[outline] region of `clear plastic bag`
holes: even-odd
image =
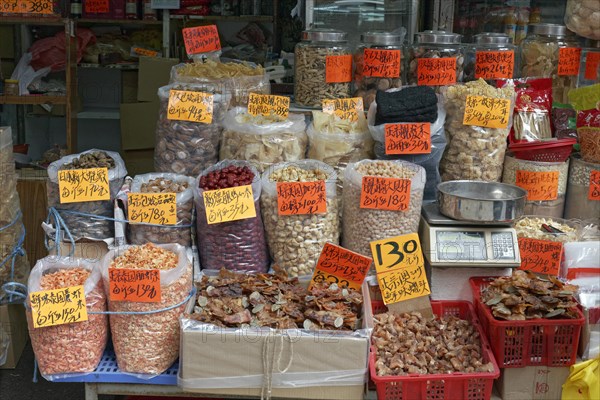
[[[154,165],[157,172],[168,172],[195,177],[204,169],[217,162],[219,145],[222,130],[220,123],[224,117],[229,105],[230,95],[213,94],[213,116],[210,124],[168,119],[168,103],[170,90],[181,90],[212,93],[212,89],[206,85],[186,84],[171,84],[158,89],[160,104],[159,115],[156,130],[156,143],[154,159]]]
[[[590,199],[589,196],[592,172],[600,173],[600,165],[586,162],[582,160],[580,154],[575,154],[571,156],[568,184],[567,187],[566,201],[564,213],[564,217],[568,219],[575,218],[586,219],[600,216],[600,201]]]
[[[259,200],[261,193],[260,175],[257,170],[246,161],[238,161],[224,160],[205,170],[195,181],[193,190],[197,214],[197,229],[196,233],[202,269],[217,269],[224,268],[230,270],[248,272],[267,272],[269,265],[269,259]],[[254,179],[252,183],[252,187],[256,212],[257,217],[215,224],[208,224],[206,216],[203,198],[203,189],[199,187],[200,178],[213,171],[217,171],[231,165],[242,167],[249,167],[254,174]]]
[[[220,152],[220,160],[243,160],[251,162],[261,173],[270,166],[276,163],[286,161],[296,161],[304,158],[307,144],[306,125],[304,115],[289,113],[287,120],[277,121],[271,120],[264,117],[255,117],[247,113],[246,109],[238,107],[228,111],[223,123],[224,128]]]
[[[194,205],[193,200],[193,191],[194,179],[183,175],[167,173],[149,173],[135,176],[131,186],[131,193],[137,193],[141,192],[142,185],[147,184],[151,181],[158,179],[168,180],[179,183],[187,183],[188,187],[183,191],[176,194],[177,216],[177,225],[185,225],[181,228],[142,225],[134,224],[129,224],[131,244],[143,244],[150,242],[157,244],[166,244],[175,243],[189,247],[191,246],[191,229],[193,209]]]
[[[268,245],[273,262],[287,271],[290,276],[312,275],[325,242],[339,244],[339,233],[338,202],[336,192],[337,175],[332,167],[320,161],[314,160],[301,160],[294,162],[285,162],[276,164],[263,174],[261,181],[262,185],[261,203]],[[327,175],[326,184],[326,191],[327,211],[322,214],[286,215],[279,215],[278,208],[277,182],[270,180],[273,173],[287,167],[294,167],[309,171],[316,170]]]
[[[595,40],[600,40],[600,3],[596,0],[568,0],[566,6],[564,21],[568,29],[583,37]]]
[[[50,164],[48,168],[47,194],[48,198],[48,207],[53,207],[68,211],[85,213],[105,217],[112,218],[113,214],[113,202],[123,183],[124,178],[127,174],[126,166],[119,153],[94,149],[80,153],[66,156]],[[60,204],[60,198],[58,180],[58,172],[63,165],[71,162],[82,155],[94,152],[104,152],[115,161],[115,167],[108,170],[110,195],[111,200]],[[71,234],[75,240],[82,238],[99,239],[106,239],[114,236],[114,222],[109,220],[95,219],[91,217],[66,213],[61,213],[61,216],[64,220]]]
[[[81,268],[92,272],[84,283],[85,296],[88,314],[88,321],[38,328],[34,328],[29,298],[26,312],[30,337],[40,372],[44,378],[51,381],[57,379],[72,376],[89,374],[95,370],[102,356],[108,340],[108,318],[106,314],[90,314],[90,312],[104,312],[107,308],[107,300],[103,285],[99,263],[86,260],[69,257],[48,256],[38,261],[32,270],[28,282],[28,292],[40,291],[42,276],[62,270]]]

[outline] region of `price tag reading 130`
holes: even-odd
[[[177,224],[177,214],[176,193],[128,193],[128,213],[130,223],[143,223],[163,225],[173,225]]]
[[[61,204],[83,202],[110,200],[109,178],[107,168],[89,168],[91,169],[58,170],[58,180]]]
[[[250,184],[243,186],[206,191],[203,192],[203,198],[204,202],[206,219],[208,224],[220,223],[256,217],[256,212],[252,187]]]
[[[29,293],[29,298],[31,306],[33,325],[37,328],[86,321],[88,320],[87,310],[84,287],[80,285],[65,288],[34,292]]]
[[[207,93],[190,91],[174,90],[170,90],[167,112],[167,119],[172,120],[178,120],[196,122],[208,124],[212,124],[213,110],[213,95]]]

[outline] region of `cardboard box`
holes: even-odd
[[[137,102],[138,80],[138,70],[121,70],[121,103],[133,103]]]
[[[130,176],[147,173],[155,171],[154,166],[154,149],[146,149],[144,150],[125,150],[121,152],[121,154],[125,162],[128,173]]]
[[[179,63],[179,59],[171,58],[145,57],[140,57],[139,62],[138,85],[137,100],[143,102],[154,102],[158,100],[157,94],[158,88],[168,84],[170,76],[171,67]]]
[[[566,382],[571,368],[567,367],[530,366],[521,368],[506,368],[501,370],[501,376],[496,382],[500,397],[504,400],[556,400],[561,398],[562,390],[562,385]]]
[[[2,365],[0,365],[0,369],[14,369],[17,365],[28,339],[28,331],[25,313],[25,307],[21,304],[0,305],[0,324],[3,334],[8,335],[10,340],[6,362]]]
[[[75,248],[71,256],[75,258],[81,258],[93,261],[100,261],[109,250],[107,242],[101,241],[92,241],[83,239],[75,242]],[[61,256],[68,256],[73,246],[70,242],[63,242],[59,244]],[[54,241],[48,238],[48,243],[50,248],[49,255],[57,255],[57,250],[54,246]]]
[[[142,150],[153,149],[155,145],[156,126],[158,118],[159,106],[159,101],[154,102],[121,104],[120,109],[121,147],[124,150]]]

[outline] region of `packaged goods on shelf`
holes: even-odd
[[[590,110],[588,111],[579,111],[577,118],[577,133],[580,145],[582,159],[587,162],[594,163],[600,163],[600,110]]]
[[[600,40],[600,3],[594,0],[568,0],[567,2],[564,20],[567,27],[572,31],[581,36],[595,40]]]
[[[578,218],[580,219],[597,218],[600,214],[600,202],[597,197],[600,195],[600,164],[589,163],[582,160],[580,154],[571,155],[569,177],[567,188],[566,201],[564,213],[564,217],[568,219]],[[598,182],[592,182],[593,174],[597,177]],[[594,195],[594,191],[599,192],[599,195]]]

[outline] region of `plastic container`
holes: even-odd
[[[566,6],[564,20],[567,27],[572,31],[581,36],[596,40],[600,40],[600,2],[593,0],[568,0]]]
[[[487,287],[496,277],[474,277],[469,279],[472,290],[475,306],[486,336],[488,338],[496,360],[500,368],[517,368],[529,366],[538,366],[559,367],[570,366],[576,362],[578,343],[585,317],[577,307],[578,319],[564,319],[560,320],[539,319],[520,321],[504,321],[495,319],[490,310],[481,300],[481,291]]]
[[[513,41],[508,35],[500,33],[481,33],[474,36],[474,44],[466,46],[464,71],[465,81],[469,81],[484,78],[489,84],[497,79],[512,79],[516,77],[519,72],[519,65],[516,52],[517,46],[513,45]]]
[[[352,53],[347,41],[347,33],[328,29],[317,29],[302,31],[301,40],[295,47],[294,102],[301,106],[320,108],[324,99],[348,98],[351,94],[352,70]]]
[[[469,321],[475,328],[479,334],[482,348],[483,363],[492,362],[495,372],[471,373],[432,374],[426,375],[388,376],[377,376],[376,369],[376,354],[372,348],[369,359],[369,368],[371,379],[376,384],[377,398],[381,400],[443,399],[455,399],[486,400],[491,398],[494,380],[500,376],[500,371],[472,304],[465,301],[431,301],[432,310],[434,314],[441,317],[451,315]],[[372,302],[374,314],[387,311],[387,307],[381,307],[382,302]]]
[[[577,141],[576,139],[566,138],[542,142],[518,143],[510,144],[509,149],[517,159],[541,162],[564,162],[568,159],[572,152],[573,146]]]
[[[580,154],[574,154],[571,158],[571,164],[569,172],[569,179],[567,187],[566,203],[564,213],[565,219],[572,219],[576,218],[580,219],[597,218],[600,214],[600,201],[589,199],[590,187],[592,183],[590,180],[592,172],[600,173],[600,164],[589,163],[582,160]]]

